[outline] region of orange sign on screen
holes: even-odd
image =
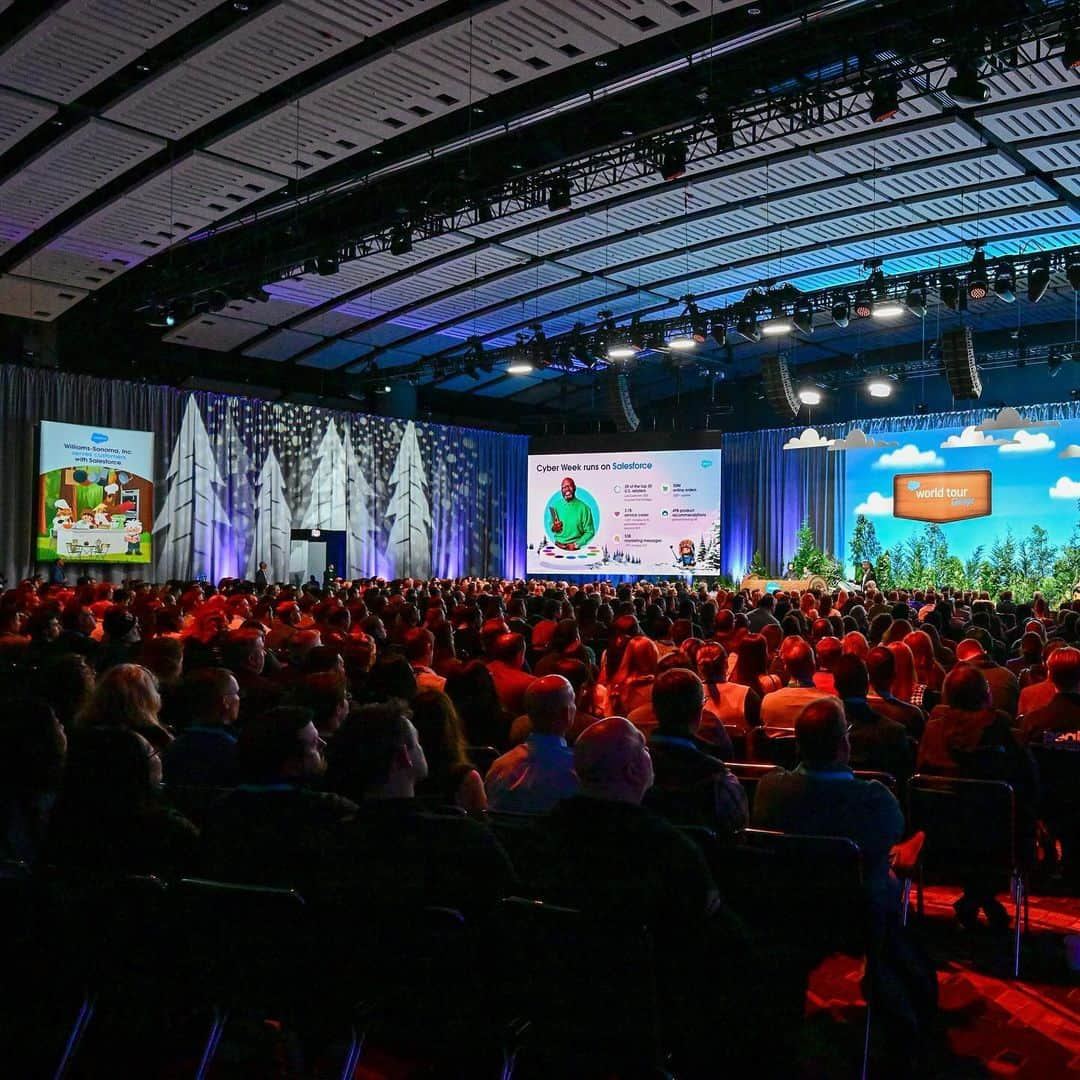
[[[925,472],[894,475],[893,483],[893,517],[935,523],[946,523],[991,515],[992,505],[991,493],[992,477],[991,470],[969,470],[949,472]]]

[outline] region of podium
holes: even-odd
[[[769,578],[755,575],[751,575],[744,578],[740,585],[741,589],[749,591],[758,590],[764,592],[803,592],[816,589],[824,593],[830,591],[826,580],[818,575],[808,575],[804,577],[795,579],[785,578]]]

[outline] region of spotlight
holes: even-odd
[[[967,276],[968,294],[971,300],[981,300],[985,298],[989,291],[988,275],[987,274],[985,252],[979,247],[973,256],[970,269]]]
[[[628,330],[615,331],[610,335],[606,355],[609,360],[622,360],[631,358],[637,355],[641,350],[635,339],[641,337]]]
[[[686,312],[689,317],[691,326],[691,335],[697,343],[704,343],[708,335],[708,320],[700,311],[692,298],[687,297]]]
[[[208,306],[210,311],[215,312],[221,311],[227,304],[229,299],[226,293],[221,290],[213,290],[209,293],[208,300]]]
[[[880,266],[876,266],[872,270],[867,282],[867,286],[875,298],[883,298],[887,293],[887,285],[884,273]]]
[[[733,118],[730,112],[725,110],[714,113],[712,129],[716,142],[716,152],[720,153],[735,149],[734,128]]]
[[[664,180],[669,181],[680,178],[685,173],[687,164],[687,148],[685,143],[678,139],[668,142],[664,150],[661,166],[661,174]]]
[[[1074,29],[1066,34],[1062,56],[1063,62],[1067,70],[1080,70],[1080,29]]]
[[[760,341],[762,332],[758,324],[755,310],[749,309],[740,312],[736,325],[736,332],[747,341],[756,342]]]
[[[812,335],[814,327],[813,323],[814,315],[813,309],[809,301],[802,299],[795,302],[792,319],[795,329],[805,335]]]
[[[1004,261],[997,264],[994,275],[993,286],[994,293],[1003,301],[1007,303],[1012,303],[1016,301],[1015,284],[1015,272],[1013,266],[1009,263]]]
[[[676,351],[685,351],[695,349],[699,343],[693,335],[683,332],[679,332],[667,339],[666,344],[669,349]]]
[[[919,318],[925,317],[926,311],[926,288],[922,282],[916,282],[909,285],[905,297],[904,304],[910,313]]]
[[[1065,260],[1067,280],[1074,290],[1080,291],[1080,251],[1072,251],[1067,255]]]
[[[984,103],[990,98],[990,88],[979,80],[978,65],[968,58],[954,60],[952,65],[956,73],[948,82],[946,89],[950,97],[959,104],[979,105]]]
[[[1050,259],[1044,252],[1032,256],[1028,266],[1027,283],[1027,298],[1029,303],[1038,303],[1046,293],[1050,280]]]
[[[850,316],[850,302],[846,299],[833,304],[831,315],[833,323],[838,327],[843,328],[849,326]]]
[[[390,246],[391,254],[400,256],[411,252],[413,247],[411,228],[406,224],[394,225],[391,231]]]
[[[331,276],[338,273],[340,262],[339,255],[335,252],[318,255],[316,261],[316,271],[319,276]]]
[[[486,355],[483,344],[480,338],[474,336],[468,340],[468,350],[471,360],[480,371],[490,374],[494,370],[494,365],[492,359]]]
[[[953,311],[957,310],[959,294],[959,287],[954,277],[945,278],[940,284],[939,289],[939,294],[941,302],[948,308]]]
[[[479,198],[475,200],[474,207],[477,224],[484,224],[489,223],[494,220],[494,213],[490,201],[485,198]]]
[[[791,333],[794,329],[794,323],[791,317],[784,315],[777,315],[765,320],[760,325],[760,332],[765,336],[781,336]]]
[[[303,274],[316,274],[318,271],[318,264],[316,258],[309,258],[304,260],[302,267]]]
[[[506,371],[510,374],[527,374],[534,370],[523,335],[519,334],[515,346],[512,351]]]
[[[896,78],[888,77],[879,80],[873,85],[869,114],[873,122],[883,122],[896,116],[899,112],[898,85]]]
[[[725,323],[721,319],[714,317],[711,322],[711,335],[716,344],[721,347],[726,344],[727,332],[727,328]]]
[[[1047,358],[1048,376],[1051,378],[1058,376],[1062,366],[1063,360],[1059,353],[1055,350],[1051,350]]]
[[[804,387],[799,389],[798,394],[798,398],[802,403],[810,406],[814,406],[820,404],[822,400],[822,394],[820,390],[815,387]]]
[[[867,383],[867,391],[870,396],[877,399],[886,399],[890,397],[892,393],[892,383],[884,379],[874,379]]]
[[[167,327],[171,327],[175,325],[177,320],[174,313],[171,309],[166,311],[164,318],[164,325]]]
[[[905,306],[896,300],[889,299],[876,303],[872,313],[874,318],[883,319],[895,318],[901,316],[905,310]]]
[[[552,212],[569,209],[572,204],[571,184],[568,177],[558,177],[551,182],[547,207]]]
[[[869,288],[863,287],[856,294],[854,306],[855,314],[860,318],[866,318],[872,315],[874,308],[874,302],[873,295]]]
[[[534,337],[530,347],[530,352],[533,364],[537,369],[544,370],[551,366],[553,362],[553,355],[542,326],[537,323],[529,328],[533,331]]]

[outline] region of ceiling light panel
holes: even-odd
[[[88,195],[164,147],[165,141],[95,119],[91,119],[45,150],[0,185],[0,204],[3,208],[4,226],[15,226],[19,235],[7,239],[21,239]],[[10,245],[0,242],[0,251]]]
[[[11,90],[0,88],[0,154],[4,153],[32,131],[56,114],[57,106],[49,102],[29,97]]]
[[[89,294],[82,289],[42,282],[10,274],[0,275],[0,315],[13,316],[40,321],[51,321]]]
[[[39,20],[0,54],[0,68],[6,86],[61,103],[69,104],[156,45],[218,5],[221,0],[70,0],[61,10]]]

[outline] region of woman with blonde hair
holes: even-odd
[[[728,657],[721,644],[709,642],[701,646],[696,655],[697,672],[704,686],[705,698],[699,733],[703,738],[712,739],[717,728],[732,727],[743,733],[760,724],[760,694],[755,690],[741,684],[729,682],[727,676]]]
[[[659,661],[659,651],[655,642],[643,635],[629,639],[623,654],[619,667],[609,685],[609,713],[627,717],[635,709],[651,703],[653,685]]]
[[[162,704],[155,677],[148,669],[136,664],[119,664],[106,670],[99,678],[93,693],[76,720],[81,728],[117,726],[137,732],[157,750],[163,750],[172,740],[172,735],[159,719]]]
[[[944,668],[935,657],[935,650],[932,638],[925,630],[919,629],[913,631],[905,636],[903,641],[911,649],[916,668],[917,682],[934,691],[940,691],[943,685],[945,674]]]
[[[895,667],[895,673],[891,689],[894,696],[902,701],[911,703],[916,690],[917,682],[914,658],[910,647],[902,641],[892,641],[885,646],[893,655]]]

